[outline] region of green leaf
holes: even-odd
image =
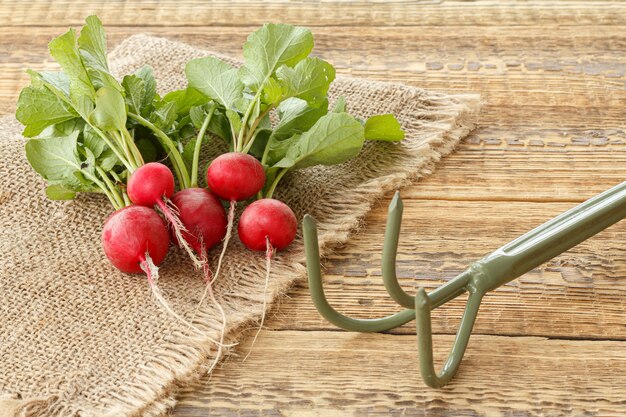
[[[231,140],[231,130],[228,118],[219,109],[214,109],[214,112],[208,127],[207,131],[218,136],[228,142]],[[202,106],[198,106],[191,108],[189,114],[192,122],[195,129],[201,129],[202,126],[207,115],[207,105]]]
[[[275,136],[271,136],[266,146],[268,147],[266,159],[264,162],[265,165],[270,167],[276,164],[284,158],[285,158],[290,148],[300,140],[300,134],[294,134],[293,136],[281,140],[277,140]]]
[[[55,89],[58,94],[69,98],[70,92],[70,83],[69,79],[65,73],[48,71],[37,72],[33,70],[27,70],[26,72],[31,75],[32,85],[38,88],[42,86],[47,86],[54,92]]]
[[[298,140],[291,144],[285,157],[273,166],[279,168],[300,169],[316,165],[332,165],[344,162],[357,155],[361,149],[364,142],[364,128],[358,121],[346,113],[329,113],[317,121],[313,127],[301,135]]]
[[[280,82],[274,77],[270,77],[267,82],[264,88],[263,87],[262,100],[264,103],[273,104],[279,103],[283,98],[284,92]]]
[[[230,110],[226,110],[225,114],[231,125],[236,135],[237,134],[238,134],[241,129],[242,125],[242,121],[240,116],[236,111]]]
[[[281,66],[293,66],[309,55],[314,45],[312,33],[307,29],[284,24],[269,24],[263,25],[263,26],[248,36],[247,40],[243,46],[244,64],[240,70],[240,77],[243,83],[255,92],[263,88],[271,75]]]
[[[108,147],[104,141],[98,135],[89,125],[85,125],[82,132],[83,136],[83,143],[84,147],[88,148],[93,153],[96,158],[100,156]]]
[[[167,133],[172,127],[177,118],[176,109],[176,103],[172,102],[164,102],[162,101],[156,105],[156,110],[152,112],[150,117],[152,122],[161,130]]]
[[[281,66],[276,72],[276,76],[283,93],[281,99],[292,97],[297,97],[307,101],[310,105],[315,106],[322,102],[326,97],[330,85],[335,78],[335,70],[333,66],[327,62],[317,57],[308,57],[297,63],[295,67]]]
[[[115,154],[111,148],[107,147],[102,153],[98,159],[98,165],[106,172],[111,171],[115,166],[122,165],[121,161],[119,159]],[[150,162],[152,161],[147,161],[144,156],[144,162]]]
[[[381,115],[376,115],[367,119],[365,123],[365,140],[372,140],[396,142],[404,139],[405,135],[397,119],[391,114],[385,114]]]
[[[143,108],[145,89],[145,83],[143,79],[133,74],[124,76],[122,83],[124,89],[126,102],[130,111],[136,114],[141,114],[142,106]]]
[[[182,154],[182,158],[188,170],[191,170],[192,168],[194,153],[195,149],[196,139],[192,139],[184,146]]]
[[[344,96],[340,96],[336,101],[332,111],[336,113],[340,113],[347,112],[347,108],[346,101]]]
[[[256,137],[248,153],[260,159],[264,155],[265,148],[268,144],[272,131],[266,128],[262,129],[257,128],[256,131],[259,133],[256,133]]]
[[[310,107],[307,102],[298,98],[290,98],[280,103],[278,107],[279,121],[275,128],[272,136],[279,140],[285,139],[297,133],[301,133],[308,130],[323,116],[327,114],[328,108],[328,102],[325,98],[319,105],[319,107]]]
[[[49,49],[52,56],[59,64],[69,79],[70,89],[70,97],[75,101],[78,97],[85,96],[93,101],[96,94],[94,87],[91,82],[88,72],[84,65],[77,47],[76,33],[73,28],[64,34],[52,40],[49,44]]]
[[[82,132],[84,128],[85,124],[84,120],[80,118],[75,118],[70,120],[50,126],[43,130],[38,136],[40,138],[50,137],[67,136],[71,135],[75,131]]]
[[[72,190],[66,188],[60,184],[52,184],[47,186],[45,191],[48,198],[52,200],[60,200],[58,201],[67,200],[73,200],[76,196],[76,192]]]
[[[49,126],[55,125],[78,117],[78,114],[65,102],[52,92],[46,88],[35,88],[31,85],[22,90],[19,96],[16,113],[16,117],[25,127],[23,135],[27,137],[32,137],[37,135]]]
[[[188,114],[191,108],[195,106],[199,106],[207,103],[210,99],[202,93],[194,88],[189,87],[182,90],[173,91],[165,95],[162,100],[165,102],[173,102],[175,105],[175,111],[179,116]]]
[[[74,189],[82,185],[75,174],[81,171],[81,162],[78,156],[77,149],[77,145],[78,131],[68,136],[40,139],[30,139],[26,144],[26,155],[29,162],[36,172],[49,182],[63,185],[70,189]]]
[[[106,37],[104,29],[100,20],[97,16],[93,15],[86,18],[86,24],[81,30],[78,40],[78,46],[80,54],[86,67],[97,70],[108,72]]]
[[[238,70],[220,59],[213,57],[203,57],[205,58],[193,59],[186,64],[185,71],[189,86],[196,89],[211,99],[217,102],[227,109],[237,109],[235,104],[242,96],[244,86],[239,79],[238,74]]]
[[[97,92],[96,96],[95,109],[90,113],[89,118],[90,123],[105,131],[117,130],[121,130],[125,129],[127,117],[126,108],[124,98],[120,92],[115,89],[107,87],[102,87]]]
[[[156,81],[153,75],[153,70],[149,65],[145,65],[134,73],[134,75],[140,78],[144,83],[144,90],[142,102],[140,107],[146,112],[141,114],[145,116],[148,114],[149,108],[155,98],[156,94]]]

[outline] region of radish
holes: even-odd
[[[238,233],[241,241],[249,250],[266,252],[266,270],[263,303],[263,312],[260,325],[250,346],[253,346],[263,326],[267,301],[266,297],[271,269],[271,260],[275,250],[281,250],[288,246],[294,239],[297,231],[297,219],[291,208],[281,201],[270,198],[265,198],[256,201],[249,205],[241,214],[238,227]],[[250,354],[252,347],[246,356]]]
[[[248,249],[256,251],[281,250],[288,246],[294,239],[297,231],[297,220],[295,215],[291,209],[284,203],[278,200],[269,198],[265,198],[254,202],[247,207],[241,215],[238,227],[238,233],[241,241]]]
[[[179,210],[178,215],[179,219],[186,228],[182,233],[183,238],[194,250],[199,256],[205,256],[205,252],[209,250],[223,239],[226,233],[227,221],[227,217],[224,209],[217,197],[204,188],[187,188],[176,193],[172,196],[171,201]]]
[[[264,186],[266,177],[264,169],[260,162],[252,156],[241,152],[230,152],[219,156],[212,161],[207,171],[207,183],[210,190],[219,197],[230,202],[226,233],[222,250],[218,262],[214,280],[218,278],[222,263],[232,232],[236,202],[246,200],[257,194]]]
[[[167,229],[163,221],[154,210],[140,206],[128,206],[114,212],[105,222],[102,232],[102,243],[105,254],[114,266],[122,272],[131,273],[138,273],[145,272],[152,286],[156,278],[152,274],[156,272],[158,266],[164,259],[168,251],[170,241]]]
[[[263,167],[257,159],[250,155],[237,152],[230,152],[219,156],[211,163],[207,171],[207,183],[210,190],[221,199],[229,201],[241,201],[249,199],[259,192],[264,186],[266,177]]]
[[[105,254],[112,264],[122,272],[131,273],[139,273],[143,271],[146,275],[153,294],[157,300],[170,314],[184,321],[169,306],[158,287],[158,267],[165,258],[169,248],[170,240],[166,225],[159,215],[152,209],[142,206],[128,206],[114,212],[105,222],[102,232],[101,239]]]
[[[128,197],[133,203],[141,206],[150,207],[157,206],[166,219],[174,234],[175,238],[179,245],[185,249],[196,266],[201,267],[202,262],[196,257],[192,249],[182,237],[186,230],[184,223],[182,223],[178,215],[178,208],[170,200],[174,192],[175,183],[173,174],[169,168],[163,164],[155,162],[151,162],[141,166],[135,171],[131,175],[128,181],[127,188]]]

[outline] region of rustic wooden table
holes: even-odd
[[[516,3],[502,1],[388,2],[186,1],[63,0],[16,1],[0,0],[0,113],[13,113],[19,90],[28,82],[23,69],[48,67],[46,43],[69,25],[80,26],[85,16],[96,12],[106,24],[112,46],[133,33],[148,32],[237,56],[246,34],[265,21],[280,21],[309,26],[316,36],[316,53],[333,63],[341,73],[453,92],[479,92],[485,103],[479,127],[453,154],[442,161],[434,175],[404,191],[405,213],[398,266],[404,288],[435,287],[460,272],[467,264],[531,228],[626,178],[626,2],[532,1]],[[439,391],[424,387],[418,373],[414,329],[409,325],[383,335],[360,335],[340,331],[320,318],[310,302],[305,284],[295,287],[270,319],[247,362],[233,356],[210,378],[182,392],[175,416],[323,416],[626,415],[626,225],[623,221],[485,298],[462,368],[451,385]],[[379,263],[387,199],[367,217],[367,228],[328,259],[326,283],[331,301],[342,310],[354,316],[373,317],[396,310],[381,286]],[[463,304],[461,299],[433,313],[437,358],[443,358],[458,324]],[[236,351],[247,353],[249,342]]]

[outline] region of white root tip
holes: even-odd
[[[266,314],[267,302],[267,295],[270,275],[271,269],[271,261],[273,254],[273,248],[270,242],[268,237],[266,237],[266,267],[265,282],[263,294],[263,298],[262,315],[259,327],[256,332],[251,344],[250,348],[243,360],[244,363],[251,353],[255,343],[263,327]]]
[[[160,210],[173,230],[179,244],[188,254],[196,269],[200,269],[203,265],[203,261],[199,259],[193,249],[188,243],[184,237],[183,232],[188,232],[188,231],[178,216],[179,210],[171,201],[171,200],[164,196],[162,200],[158,200],[157,205]]]

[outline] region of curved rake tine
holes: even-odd
[[[432,341],[431,314],[432,305],[429,297],[423,288],[419,288],[415,298],[416,326],[418,338],[418,349],[421,375],[425,383],[432,388],[439,388],[447,384],[457,371],[465,352],[483,295],[482,293],[470,288],[470,295],[454,342],[448,357],[439,375],[434,368]]]
[[[320,264],[318,239],[315,219],[309,215],[305,215],[303,221],[303,232],[305,247],[309,286],[313,302],[320,314],[330,322],[335,325],[346,330],[362,332],[378,332],[391,329],[407,323],[415,318],[415,310],[404,310],[392,315],[383,318],[375,319],[356,319],[348,317],[336,311],[329,303],[324,294]]]
[[[389,206],[382,256],[382,267],[381,269],[384,285],[390,296],[399,304],[407,308],[414,308],[414,297],[405,292],[400,286],[396,274],[396,259],[403,209],[403,203],[398,192],[396,192]]]
[[[399,284],[396,273],[396,259],[403,209],[403,203],[397,191],[389,206],[387,223],[386,227],[382,258],[382,276],[385,287],[390,296],[399,304],[407,308],[414,308],[415,298],[403,290]],[[430,294],[431,305],[433,309],[460,295],[465,291],[471,275],[469,271],[465,271],[454,279],[439,287]]]

